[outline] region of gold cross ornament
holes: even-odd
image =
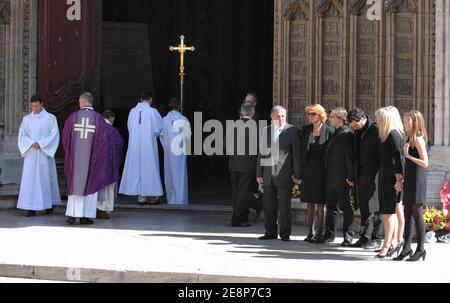
[[[180,54],[180,75],[179,73],[180,79],[180,109],[181,113],[183,113],[184,97],[184,78],[185,74],[184,57],[184,53],[188,51],[195,51],[195,47],[191,46],[191,47],[186,46],[184,42],[186,36],[182,35],[180,37],[180,45],[176,47],[172,46],[169,47],[170,51],[178,51]]]

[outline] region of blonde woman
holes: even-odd
[[[427,149],[428,138],[423,115],[419,112],[415,110],[404,114],[404,125],[407,137],[407,143],[404,147],[403,152],[406,160],[405,165],[404,190],[403,202],[405,209],[405,219],[406,223],[405,236],[405,243],[402,252],[395,260],[401,261],[410,256],[407,261],[418,261],[421,259],[425,260],[426,256],[426,252],[424,248],[425,236],[425,225],[423,221],[423,204],[426,199],[427,184],[426,173],[429,163]],[[413,232],[412,219],[414,218],[418,236],[418,242],[416,251],[413,256],[411,245]]]
[[[401,195],[403,188],[404,162],[402,154],[404,143],[404,131],[402,121],[399,112],[395,107],[389,106],[378,110],[375,114],[376,120],[379,127],[379,135],[381,142],[380,149],[379,194],[380,212],[383,216],[383,222],[385,234],[384,244],[377,256],[379,258],[391,257],[395,253],[399,254],[401,247],[398,226],[399,221],[397,215],[400,207]]]
[[[328,142],[334,133],[334,129],[326,124],[328,118],[325,109],[319,104],[306,106],[305,110],[308,119],[309,125],[303,127],[301,131],[301,172],[302,176],[301,193],[301,201],[307,203],[307,211],[309,230],[308,236],[303,240],[306,242],[316,242],[322,238],[324,221],[326,196],[325,198],[325,175],[324,158]],[[314,229],[317,224],[317,230]],[[317,221],[316,218],[316,211],[317,213]]]

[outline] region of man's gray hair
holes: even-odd
[[[241,107],[241,115],[244,116],[250,117],[255,114],[255,107],[253,105],[247,104],[243,104]]]
[[[87,103],[90,105],[93,105],[94,99],[93,95],[89,92],[87,92],[83,93],[80,97],[80,99],[82,99]]]
[[[282,107],[284,106],[276,105],[278,106],[274,106],[271,111],[271,113],[277,113],[283,111],[287,112],[286,108]]]
[[[346,121],[348,117],[348,113],[346,109],[342,107],[339,107],[332,110],[331,113],[333,113],[337,116],[336,117],[344,121]]]

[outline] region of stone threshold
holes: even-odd
[[[338,281],[303,279],[289,279],[265,277],[235,276],[204,274],[200,272],[185,273],[175,272],[134,271],[107,269],[83,268],[74,269],[67,267],[56,267],[14,264],[0,264],[0,276],[11,278],[17,278],[47,280],[75,282],[94,283],[342,283],[342,281]]]

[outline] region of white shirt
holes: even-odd
[[[278,142],[279,138],[280,135],[284,127],[285,126],[278,128],[274,125],[274,129],[273,140],[274,142]]]

